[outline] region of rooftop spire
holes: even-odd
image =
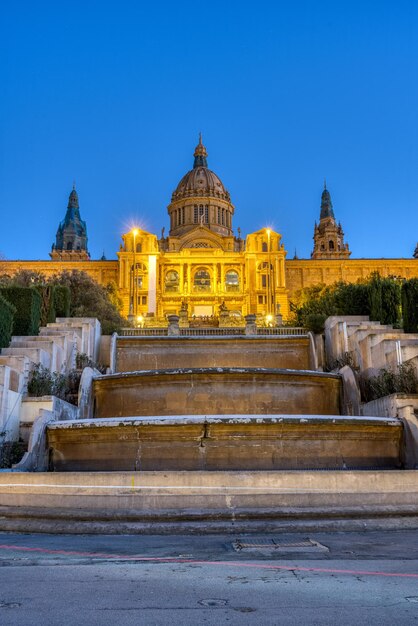
[[[202,135],[200,131],[199,136],[199,142],[195,149],[194,154],[194,163],[193,168],[202,167],[207,167],[207,151],[205,147],[202,142]]]
[[[330,217],[335,219],[333,210],[333,206],[330,194],[326,186],[326,181],[324,178],[324,189],[322,193],[321,200],[321,207],[320,218],[321,220]]]
[[[75,188],[75,181],[74,181],[72,190],[69,196],[68,209],[79,209],[79,203],[78,196],[77,192]]]

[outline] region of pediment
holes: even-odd
[[[180,239],[180,250],[186,248],[193,248],[220,249],[224,250],[224,246],[223,237],[215,233],[205,226],[202,225],[184,234]]]

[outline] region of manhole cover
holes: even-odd
[[[295,541],[284,540],[274,537],[246,537],[235,540],[232,545],[235,550],[239,552],[242,551],[266,551],[274,553],[285,552],[329,552],[328,548],[316,541],[309,538],[304,538],[303,540]]]
[[[224,599],[210,598],[206,599],[203,599],[198,601],[198,605],[199,604],[206,607],[214,607],[225,606],[228,604],[228,600]]]

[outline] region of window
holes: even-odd
[[[239,277],[238,273],[234,270],[230,270],[226,273],[225,278],[225,290],[228,292],[238,292],[239,290]]]
[[[263,242],[262,245],[262,252],[268,252],[268,246],[266,242]]]
[[[208,223],[209,221],[208,217],[209,215],[209,209],[208,205],[195,205],[194,208],[194,223]]]
[[[72,242],[70,241],[68,242],[67,243],[67,250],[70,250],[68,251],[72,250]]]
[[[261,280],[262,288],[266,288],[267,286],[267,276],[266,274],[262,274],[261,276]]]
[[[334,243],[331,239],[329,242],[329,250],[334,250]]]
[[[193,287],[195,292],[205,292],[210,291],[211,286],[210,275],[207,270],[202,268],[196,271],[194,275],[194,282]]]
[[[138,289],[146,289],[147,286],[146,283],[147,266],[143,263],[136,263],[135,277],[136,283]],[[132,264],[131,271],[132,272],[134,266]]]
[[[172,271],[168,271],[165,277],[165,291],[168,292],[178,292],[179,290],[179,275],[177,271],[173,270]]]
[[[136,253],[142,253],[142,243],[137,243],[136,246]]]
[[[258,304],[266,304],[266,296],[263,295],[259,295],[258,298]]]
[[[218,224],[221,224],[221,208],[219,207],[217,207],[217,220]]]

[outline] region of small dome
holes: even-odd
[[[230,203],[230,195],[217,175],[207,167],[207,150],[203,144],[201,134],[194,153],[194,167],[182,178],[172,196],[172,202],[185,198],[202,196],[220,198]]]

